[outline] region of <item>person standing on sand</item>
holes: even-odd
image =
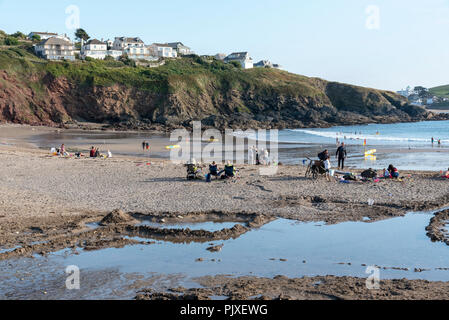
[[[146,147],[146,143],[144,140],[142,143],[142,148],[144,152]]]
[[[344,141],[338,149],[337,148],[336,156],[338,160],[338,168],[342,170],[344,170],[344,163],[347,156],[347,153]]]
[[[248,151],[248,161],[250,165],[254,165],[254,158],[255,160],[254,153],[254,146],[251,146]]]

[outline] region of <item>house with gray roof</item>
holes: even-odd
[[[153,43],[153,44],[149,46],[149,50],[151,51],[153,55],[157,57],[168,58],[175,58],[178,56],[178,52],[171,46],[169,44]]]
[[[60,38],[56,37],[52,37],[42,41],[34,47],[36,55],[48,60],[63,60],[63,59],[72,61],[75,60],[74,49],[74,45],[70,42]]]
[[[154,60],[156,59],[148,46],[146,46],[144,42],[138,37],[116,37],[114,41],[112,46],[112,50],[118,51],[122,51],[122,54],[126,54],[130,59],[137,60]]]
[[[243,69],[250,69],[254,67],[254,63],[248,52],[234,52],[236,53],[232,53],[225,58],[224,62],[228,63],[232,61],[236,61],[240,63]]]
[[[174,51],[175,50],[177,52],[178,56],[188,55],[193,54],[193,52],[190,48],[186,46],[181,42],[176,42],[172,43],[168,43],[168,46],[172,47]]]
[[[86,59],[87,57],[95,59],[104,59],[108,56],[110,56],[117,60],[123,53],[122,51],[118,50],[108,50],[108,43],[95,39],[91,39],[86,43],[82,45],[80,55],[81,59]]]

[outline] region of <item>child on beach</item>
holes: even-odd
[[[397,168],[392,165],[391,164],[388,168],[389,174],[390,172],[390,177],[393,178],[398,179],[399,177],[399,172]]]
[[[331,180],[330,172],[331,168],[331,165],[330,158],[327,158],[324,162],[324,164],[326,172],[326,178],[329,183]]]
[[[385,179],[391,178],[390,172],[386,169],[383,169],[384,175],[383,175]]]

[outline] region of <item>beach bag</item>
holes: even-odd
[[[351,172],[350,174],[346,174],[344,177],[344,180],[349,181],[355,181],[357,180],[355,176],[355,174],[354,176]]]
[[[369,169],[361,173],[361,176],[366,179],[372,179],[377,178],[378,175],[377,172],[372,169]]]

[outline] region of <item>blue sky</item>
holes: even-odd
[[[382,89],[398,90],[409,85],[422,85],[428,87],[449,84],[449,42],[447,37],[449,29],[449,0],[369,0],[246,0],[208,1],[204,0],[184,1],[179,0],[163,1],[147,1],[61,0],[24,1],[18,0],[0,0],[0,28],[9,33],[19,30],[25,33],[32,31],[51,31],[69,34],[73,39],[73,31],[66,28],[66,7],[76,5],[80,11],[80,24],[92,37],[105,39],[117,36],[139,36],[147,43],[181,41],[200,54],[230,53],[234,51],[249,51],[255,60],[268,59],[280,64],[290,72],[337,81]],[[371,10],[367,13],[367,8],[374,5],[379,11],[378,20]],[[366,26],[367,21],[379,21],[374,29]]]

